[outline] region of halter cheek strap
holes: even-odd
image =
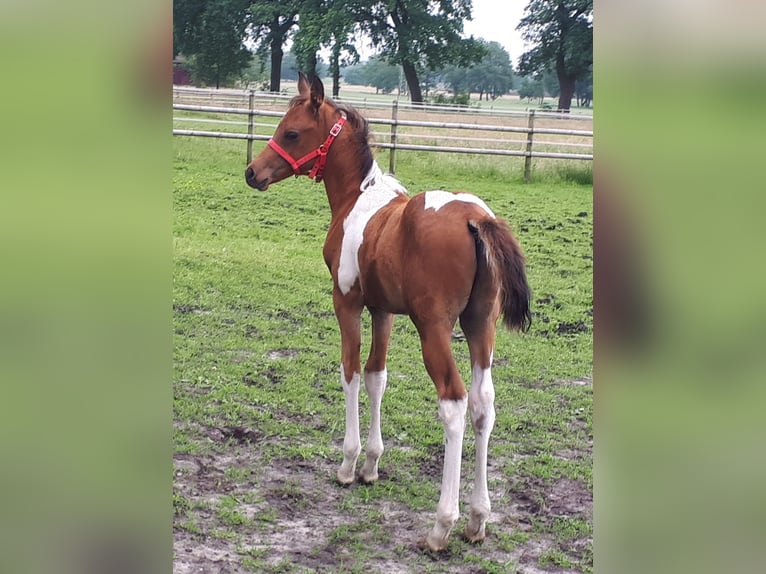
[[[341,116],[331,129],[329,134],[325,141],[316,149],[297,160],[296,160],[273,139],[268,140],[267,145],[272,149],[290,165],[296,177],[301,175],[300,169],[303,165],[316,158],[315,163],[307,175],[310,179],[314,179],[317,182],[321,182],[323,178],[323,174],[329,149],[335,139],[341,131],[346,121],[346,113],[341,111]]]

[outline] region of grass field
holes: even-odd
[[[533,328],[525,336],[498,330],[494,369],[497,421],[490,443],[489,486],[493,509],[485,543],[473,546],[458,537],[465,522],[473,474],[473,433],[467,424],[461,496],[461,517],[446,554],[435,556],[418,552],[414,543],[432,526],[440,481],[443,437],[434,390],[423,366],[416,331],[405,316],[395,321],[388,364],[389,386],[382,407],[383,454],[379,482],[371,486],[337,487],[333,475],[342,458],[344,404],[339,379],[339,336],[332,309],[331,281],[320,254],[329,216],[323,187],[303,178],[286,180],[262,194],[244,185],[244,142],[174,137],[174,509],[174,572],[405,572],[591,572],[592,566],[592,192],[590,172],[582,164],[542,163],[532,184],[523,184],[521,160],[400,152],[396,172],[411,194],[436,188],[473,191],[510,222],[528,256],[528,279],[533,290]],[[467,347],[456,332],[453,348],[463,377],[470,381]],[[366,397],[361,396],[363,442],[366,438]],[[369,321],[364,317],[363,356],[369,343]],[[385,152],[377,158],[386,167]]]

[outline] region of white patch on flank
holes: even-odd
[[[406,195],[406,189],[392,176],[383,174],[377,162],[373,160],[373,165],[360,186],[361,194],[344,222],[344,234],[342,242],[338,274],[338,286],[343,294],[348,293],[359,276],[358,251],[363,241],[363,234],[369,220],[383,207],[400,194]]]
[[[433,209],[437,211],[445,205],[453,201],[459,201],[476,204],[484,210],[493,218],[495,218],[494,214],[484,201],[474,195],[466,193],[453,193],[440,190],[430,191],[425,193],[425,209]]]

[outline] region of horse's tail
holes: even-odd
[[[517,240],[510,230],[506,222],[500,219],[488,218],[477,222],[471,221],[469,225],[477,238],[477,256],[479,265],[486,265],[494,284],[501,289],[501,308],[504,323],[509,330],[527,331],[531,324],[531,315],[530,304],[531,292],[527,282],[525,258]]]

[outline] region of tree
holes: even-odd
[[[367,63],[358,63],[347,67],[343,74],[344,83],[351,85],[366,85],[365,70]]]
[[[326,16],[326,0],[304,0],[298,18],[298,28],[293,37],[292,53],[295,54],[299,70],[309,77],[317,76],[318,52],[327,34],[324,20]]]
[[[291,51],[283,54],[282,63],[280,71],[281,79],[288,81],[297,81],[299,76],[298,73],[299,67],[295,53]]]
[[[199,27],[207,4],[207,0],[175,0],[173,3],[173,57],[176,58],[180,53],[189,56],[193,55],[197,48],[199,35]]]
[[[268,47],[271,59],[270,92],[280,92],[282,60],[284,55],[283,47],[292,28],[296,25],[302,2],[298,0],[253,0],[250,9],[252,19],[251,33],[253,37],[258,39],[261,53]]]
[[[575,87],[575,94],[577,98],[577,105],[580,107],[590,107],[593,97],[593,81],[592,66],[588,73],[584,78],[577,81]]]
[[[243,44],[246,29],[249,25],[247,7],[250,0],[177,0],[174,4],[174,56],[182,53],[190,58],[193,74],[198,81],[218,87],[232,78],[241,74],[251,61],[251,54]]]
[[[542,104],[545,93],[542,79],[535,79],[529,76],[522,78],[521,84],[518,89],[518,95],[521,100],[527,99],[531,100],[538,99]]]
[[[356,64],[359,60],[359,55],[352,41],[353,35],[357,30],[365,12],[366,1],[362,0],[326,0],[328,5],[324,13],[324,26],[326,42],[330,45],[331,51],[329,67],[333,82],[332,95],[337,98],[339,94],[340,84],[341,67]]]
[[[390,93],[396,89],[399,85],[400,75],[400,67],[392,65],[380,58],[373,58],[369,60],[364,69],[364,73],[365,83],[376,88],[376,92]]]
[[[401,65],[413,104],[424,102],[418,74],[418,67],[428,70],[438,70],[451,63],[461,66],[466,66],[479,60],[483,54],[483,49],[474,38],[462,39],[463,21],[471,18],[471,0],[373,0],[362,20],[362,26],[370,35],[373,45],[390,64]]]
[[[242,85],[246,89],[254,88],[257,89],[266,89],[267,85],[267,81],[266,64],[259,54],[252,55],[252,57],[247,67],[242,72],[239,79]]]
[[[480,99],[485,93],[488,101],[491,97],[494,100],[512,89],[514,82],[514,73],[509,54],[498,42],[491,42],[481,41],[487,52],[480,62],[468,70],[468,79],[470,91],[480,93]]]
[[[524,75],[541,74],[547,70],[555,70],[559,85],[559,109],[565,111],[570,109],[575,90],[576,81],[584,77],[592,65],[593,59],[593,35],[592,24],[593,0],[530,0],[525,9],[525,14],[516,29],[521,31],[523,39],[535,46],[520,57],[519,72]]]
[[[333,80],[333,96],[338,97],[340,86],[340,65],[358,62],[358,53],[350,40],[358,26],[357,21],[361,19],[367,2],[363,0],[303,0],[298,23],[298,30],[295,34],[292,51],[296,54],[300,70],[309,76],[318,74],[318,52],[322,46],[330,47],[330,70]]]
[[[346,71],[344,78],[347,83],[353,85],[361,85],[372,86],[376,88],[376,92],[390,93],[399,86],[400,74],[400,67],[392,65],[388,63],[380,57],[374,57],[364,63],[350,67]]]
[[[541,79],[544,89],[545,95],[552,97],[560,97],[561,93],[560,86],[556,73],[549,69],[542,72]]]
[[[261,50],[267,49],[271,52],[272,91],[279,91],[278,70],[283,67],[282,62],[284,45],[292,33],[293,45],[291,51],[297,60],[297,69],[310,76],[319,74],[320,60],[318,54],[323,45],[331,48],[330,70],[333,77],[333,95],[338,96],[341,64],[358,62],[358,54],[349,39],[358,27],[357,21],[361,19],[370,0],[251,0],[254,19],[251,34],[257,40]]]
[[[460,94],[479,93],[479,99],[495,99],[507,93],[513,88],[515,76],[509,54],[499,43],[478,39],[485,50],[485,55],[478,63],[467,68],[450,65],[445,67],[440,76],[441,81],[450,88],[454,96]]]

